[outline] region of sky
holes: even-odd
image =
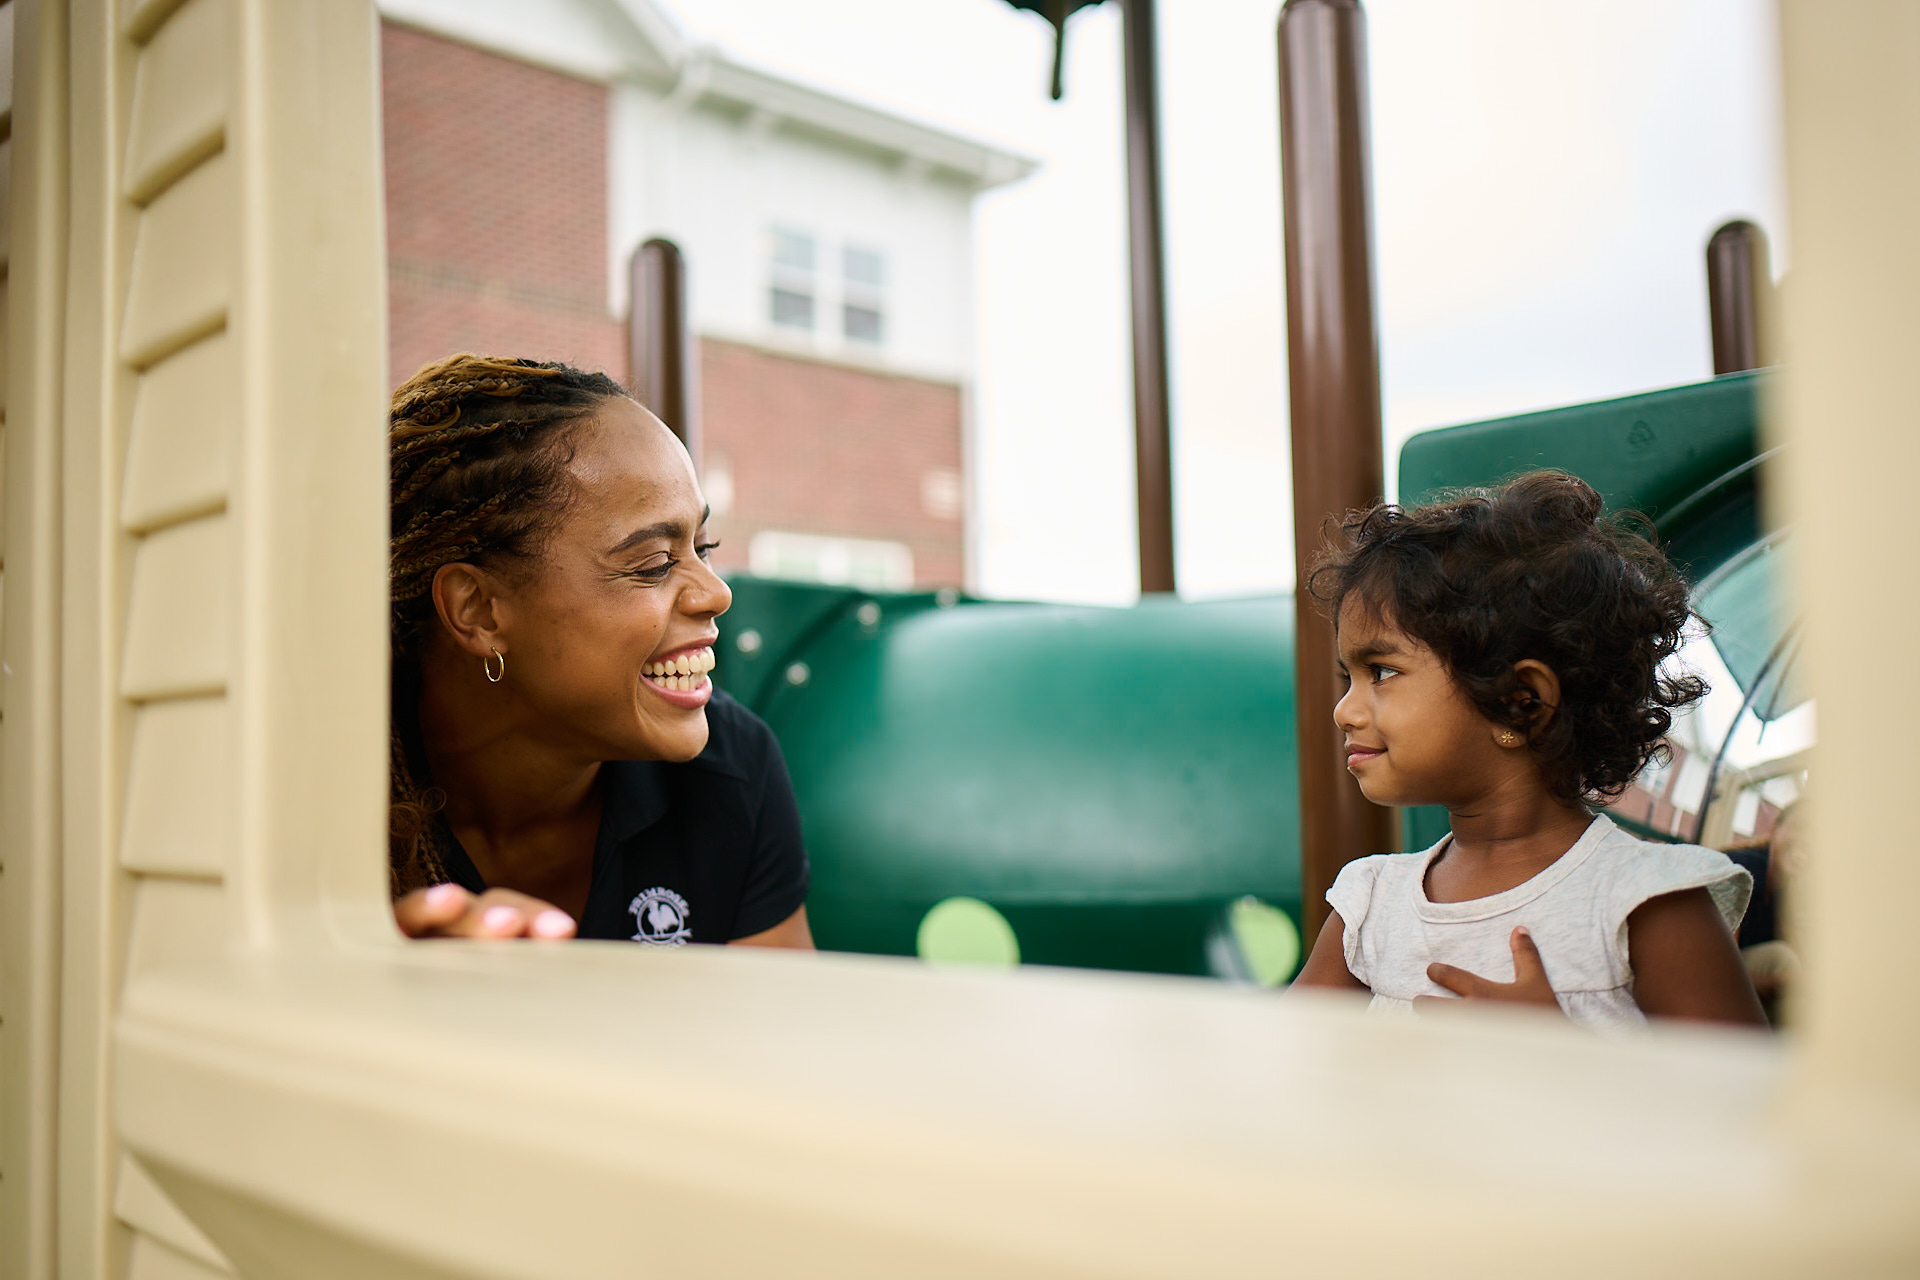
[[[1702,379],[1711,374],[1703,254],[1710,232],[1730,217],[1751,217],[1770,234],[1776,273],[1787,264],[1775,29],[1768,0],[1370,0],[1368,12],[1376,250],[1388,488],[1399,443],[1416,430]],[[1119,4],[1084,9],[1070,24],[1065,101],[1047,99],[1052,29],[1001,0],[668,0],[687,32],[755,63],[1039,158],[1036,177],[983,195],[976,206],[976,383],[972,400],[973,586],[995,596],[1120,603],[1136,598]],[[1158,23],[1173,396],[1177,575],[1183,595],[1200,598],[1289,590],[1293,582],[1274,33],[1279,0],[1161,0]]]

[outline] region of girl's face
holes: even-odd
[[[1336,630],[1336,652],[1347,690],[1334,707],[1334,717],[1344,736],[1347,765],[1367,799],[1381,805],[1443,804],[1452,809],[1471,808],[1524,763],[1525,752],[1503,751],[1494,739],[1501,729],[1485,717],[1456,685],[1445,663],[1431,650],[1382,619],[1356,597],[1350,596],[1341,611]]]
[[[717,616],[730,607],[731,591],[707,564],[706,506],[685,448],[660,421],[631,399],[611,399],[573,436],[572,495],[537,564],[496,597],[494,606],[510,668],[502,688],[518,700],[521,732],[588,759],[690,759],[704,748]]]

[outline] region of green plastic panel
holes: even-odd
[[[1805,702],[1811,695],[1805,684],[1801,664],[1780,661],[1799,618],[1786,594],[1788,575],[1783,571],[1784,541],[1776,539],[1754,544],[1744,554],[1729,562],[1697,593],[1696,608],[1712,627],[1711,641],[1740,691],[1752,699],[1752,710],[1764,724]]]
[[[723,636],[713,680],[744,704],[757,710],[789,666],[805,648],[810,638],[834,619],[857,608],[868,596],[858,589],[745,578],[732,581],[734,603],[719,625]]]
[[[1628,397],[1424,432],[1409,439],[1400,452],[1399,493],[1411,505],[1447,488],[1489,485],[1530,469],[1551,466],[1581,477],[1599,491],[1613,510],[1636,510],[1656,521],[1719,478],[1753,460],[1759,451],[1759,398],[1768,375],[1757,371]]]
[[[1152,600],[1128,609],[978,602],[922,595],[877,596],[738,580],[734,612],[724,619],[719,679],[765,718],[780,738],[793,777],[815,873],[808,915],[822,947],[912,955],[925,913],[950,897],[980,899],[1012,925],[1022,962],[1182,973],[1231,972],[1232,907],[1249,895],[1299,918],[1297,782],[1293,756],[1292,605],[1288,596],[1205,604]],[[742,662],[737,641],[744,628],[758,633],[754,652]]]

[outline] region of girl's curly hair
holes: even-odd
[[[1341,523],[1346,545],[1323,552],[1306,585],[1337,621],[1346,602],[1355,599],[1442,658],[1456,684],[1489,720],[1522,731],[1548,791],[1564,803],[1599,802],[1618,796],[1651,759],[1664,756],[1674,711],[1703,697],[1708,687],[1698,676],[1663,674],[1661,665],[1678,650],[1691,613],[1686,582],[1646,535],[1652,528],[1641,516],[1603,516],[1602,497],[1583,481],[1556,471],[1534,471],[1491,490],[1463,490],[1409,510],[1389,503],[1348,515]],[[1518,680],[1514,666],[1526,658],[1545,663],[1561,681],[1561,703],[1545,715]]]

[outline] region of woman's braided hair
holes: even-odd
[[[446,852],[453,837],[438,816],[446,799],[427,776],[417,714],[422,651],[436,621],[431,585],[438,570],[449,563],[489,564],[538,556],[542,539],[568,501],[571,428],[591,417],[605,400],[628,394],[613,378],[560,364],[462,354],[424,366],[393,394],[390,413],[390,636],[392,652],[392,725],[390,739],[389,879],[394,896],[447,880]]]

